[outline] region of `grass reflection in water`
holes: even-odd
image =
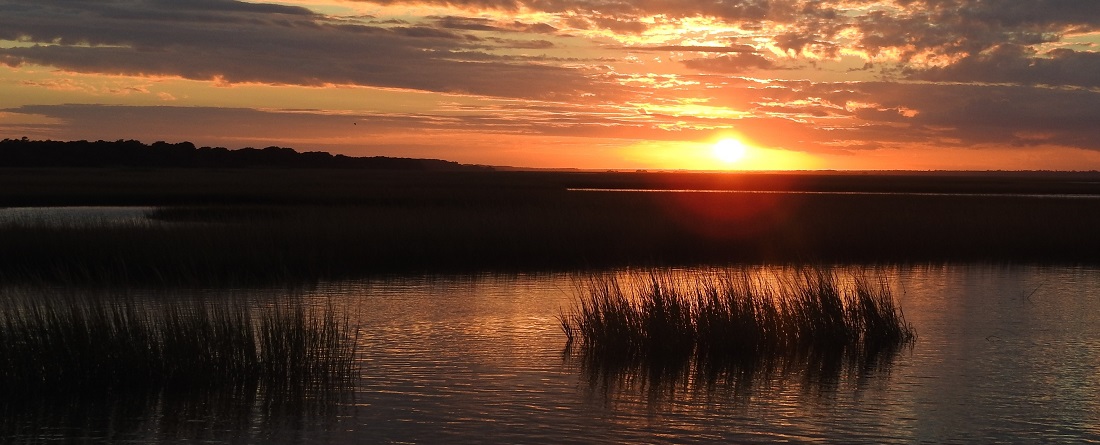
[[[580,286],[580,296],[571,309],[558,317],[568,340],[567,355],[580,359],[592,382],[624,381],[654,387],[692,386],[699,390],[717,384],[749,390],[755,380],[795,374],[818,383],[836,382],[845,370],[863,374],[888,368],[896,352],[915,341],[913,326],[907,323],[885,280],[859,275],[841,278],[834,272],[817,269],[801,269],[769,281],[745,271],[724,270],[688,277],[669,272],[652,272],[624,277],[601,277],[585,280]]]
[[[320,310],[295,299],[256,309],[239,302],[141,302],[134,299],[93,296],[7,295],[0,310],[0,393],[5,394],[0,410],[6,420],[0,428],[9,437],[18,437],[25,426],[32,437],[53,423],[64,429],[72,428],[72,415],[105,425],[85,425],[87,431],[120,432],[148,429],[150,425],[128,425],[156,420],[155,429],[172,436],[187,435],[185,430],[196,426],[239,431],[256,420],[279,423],[303,416],[319,420],[349,401],[354,389],[355,332],[347,318],[330,306]]]

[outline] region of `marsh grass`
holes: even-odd
[[[271,400],[297,396],[322,397],[352,388],[354,375],[355,331],[346,316],[338,315],[334,307],[311,308],[299,301],[277,303],[269,307],[256,309],[239,302],[231,303],[191,302],[143,303],[131,298],[10,296],[0,303],[0,391],[12,398],[21,395],[33,398],[55,396],[66,398],[112,394],[184,394],[214,391],[239,394],[246,399],[258,395]]]
[[[1100,261],[1100,199],[1070,199],[1056,194],[1100,194],[1095,174],[1063,176],[989,176],[810,174],[653,174],[541,172],[455,172],[417,173],[292,170],[27,170],[7,170],[0,177],[0,206],[135,205],[156,207],[141,224],[58,227],[24,224],[0,226],[0,283],[94,286],[230,286],[351,279],[395,273],[575,270],[629,267],[675,267],[714,264],[816,264],[960,262],[1094,264]],[[726,193],[571,193],[568,188],[609,188],[846,192],[918,192],[926,195]],[[1046,198],[1014,196],[1010,193],[1054,193]]]
[[[572,353],[576,350],[595,379],[640,374],[655,383],[692,380],[712,384],[720,380],[740,384],[773,372],[795,372],[817,381],[835,381],[845,368],[861,372],[887,367],[892,356],[915,339],[915,332],[894,299],[887,282],[862,275],[843,278],[828,270],[805,268],[768,279],[742,271],[725,270],[689,277],[665,271],[620,277],[606,276],[589,279],[579,285],[579,296],[573,307],[558,317]]]

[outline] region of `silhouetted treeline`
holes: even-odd
[[[384,157],[353,157],[322,152],[299,152],[291,148],[271,146],[262,149],[248,148],[231,150],[223,147],[196,147],[192,142],[168,143],[161,141],[148,145],[136,140],[101,141],[38,141],[25,138],[0,140],[0,167],[148,167],[171,168],[231,168],[254,167],[379,169],[392,170],[491,170],[490,167],[467,165],[445,160]]]

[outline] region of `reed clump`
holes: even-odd
[[[0,393],[38,396],[49,393],[75,396],[80,394],[190,392],[213,390],[260,394],[318,394],[351,387],[355,350],[354,327],[332,307],[314,309],[301,302],[284,302],[256,310],[242,303],[209,303],[205,302],[148,304],[129,299],[116,300],[86,297],[53,297],[42,299],[15,296],[0,301]]]
[[[585,356],[598,365],[646,363],[652,369],[693,363],[701,369],[733,366],[752,368],[764,363],[801,361],[812,364],[844,357],[868,360],[885,351],[894,351],[915,339],[915,332],[894,299],[887,282],[856,275],[845,284],[836,273],[817,269],[803,269],[767,282],[746,272],[723,271],[692,277],[677,276],[670,272],[653,272],[629,277],[630,284],[623,285],[624,278],[606,277],[593,279],[583,284],[580,296],[572,309],[560,316],[561,326],[570,342],[578,340]]]

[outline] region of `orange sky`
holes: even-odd
[[[0,0],[0,138],[169,141],[234,148],[275,145],[348,154],[439,158],[476,164],[607,169],[1027,169],[1100,170],[1100,1],[1080,0],[429,0],[239,2],[228,0],[127,0],[84,2],[52,0]]]

